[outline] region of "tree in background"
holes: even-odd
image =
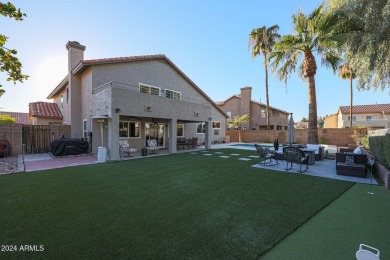
[[[266,118],[267,130],[270,130],[270,125],[269,114],[270,116],[269,107],[268,80],[268,59],[267,55],[271,52],[273,47],[275,43],[280,37],[278,33],[279,27],[278,25],[274,25],[268,28],[264,26],[260,28],[253,29],[249,35],[249,49],[252,48],[252,58],[254,59],[262,53],[264,57],[265,76],[266,96]]]
[[[15,123],[15,119],[10,116],[11,115],[6,114],[4,115],[0,115],[0,124],[10,124]]]
[[[350,79],[350,117],[349,128],[352,128],[352,118],[353,112],[352,114],[353,104],[353,80],[356,76],[354,72],[350,66],[346,63],[339,67],[338,72],[339,77],[340,77],[343,79]]]
[[[17,81],[21,82],[28,79],[28,75],[23,75],[21,70],[22,68],[22,64],[16,56],[17,52],[15,49],[10,49],[5,46],[8,38],[4,35],[0,34],[0,72],[6,72],[8,75],[7,81],[13,81],[15,85]],[[23,20],[22,17],[27,15],[23,13],[18,9],[10,2],[5,3],[0,2],[0,14],[6,17],[12,18],[18,21]],[[4,89],[0,89],[0,96],[4,95]],[[0,83],[0,88],[3,86]]]
[[[301,77],[306,79],[308,88],[309,118],[308,121],[308,143],[314,144],[318,144],[317,109],[315,77],[317,69],[316,61],[313,53],[316,52],[321,56],[321,63],[327,67],[331,67],[335,73],[340,64],[341,59],[335,48],[335,43],[329,39],[329,33],[332,29],[326,17],[323,6],[321,5],[307,16],[300,11],[292,16],[294,29],[293,34],[283,36],[280,41],[275,44],[274,49],[270,56],[271,64],[274,73],[277,73],[278,78],[286,82],[290,75],[294,72],[298,65],[298,61],[304,60],[298,67],[298,71]]]
[[[236,116],[233,118],[229,119],[228,124],[229,127],[233,127],[235,129],[239,130],[239,142],[242,142],[241,135],[241,125],[246,123],[251,119],[246,115],[242,115],[244,116]]]
[[[344,53],[344,58],[353,69],[357,77],[357,88],[367,90],[371,88],[375,89],[379,88],[383,90],[387,87],[390,87],[390,60],[389,58],[390,52],[389,48],[390,44],[390,1],[386,0],[365,1],[359,0],[329,0],[329,21],[336,21],[333,25],[333,35],[332,39],[335,40]]]
[[[319,128],[323,128],[324,126],[324,117],[318,117],[317,123]]]
[[[304,117],[299,121],[302,122],[308,122],[308,119],[305,117]]]

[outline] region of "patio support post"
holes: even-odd
[[[169,122],[169,152],[172,153],[177,153],[177,130],[176,132],[177,126],[177,119],[171,119]]]
[[[210,122],[205,122],[205,149],[211,149],[211,126]]]
[[[108,122],[108,156],[109,160],[120,160],[119,147],[119,114],[117,113],[112,113],[112,117],[111,118]]]

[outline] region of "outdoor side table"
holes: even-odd
[[[309,160],[308,164],[311,165],[315,164],[315,150],[311,149],[302,149],[302,150],[305,154],[309,154]]]

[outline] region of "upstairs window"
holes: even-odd
[[[356,121],[356,116],[352,116],[352,121]],[[350,117],[349,115],[347,121],[350,121]]]
[[[165,89],[166,96],[167,98],[171,98],[180,100],[181,98],[181,93],[179,92],[167,89]]]
[[[140,84],[139,86],[139,90],[142,94],[143,93],[154,95],[161,95],[159,94],[160,92],[160,88],[151,86],[144,84]]]
[[[230,119],[231,117],[231,111],[227,111],[227,113],[226,113]]]
[[[375,116],[366,116],[366,121],[370,121],[375,120]]]
[[[63,96],[62,94],[60,98],[61,108],[63,108]]]
[[[266,110],[265,109],[261,109],[261,117],[265,117],[266,113]]]

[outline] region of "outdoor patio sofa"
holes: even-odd
[[[338,175],[366,178],[367,168],[367,164],[368,160],[366,151],[363,149],[361,149],[361,153],[356,152],[359,150],[340,148],[340,152],[336,153],[336,171]]]

